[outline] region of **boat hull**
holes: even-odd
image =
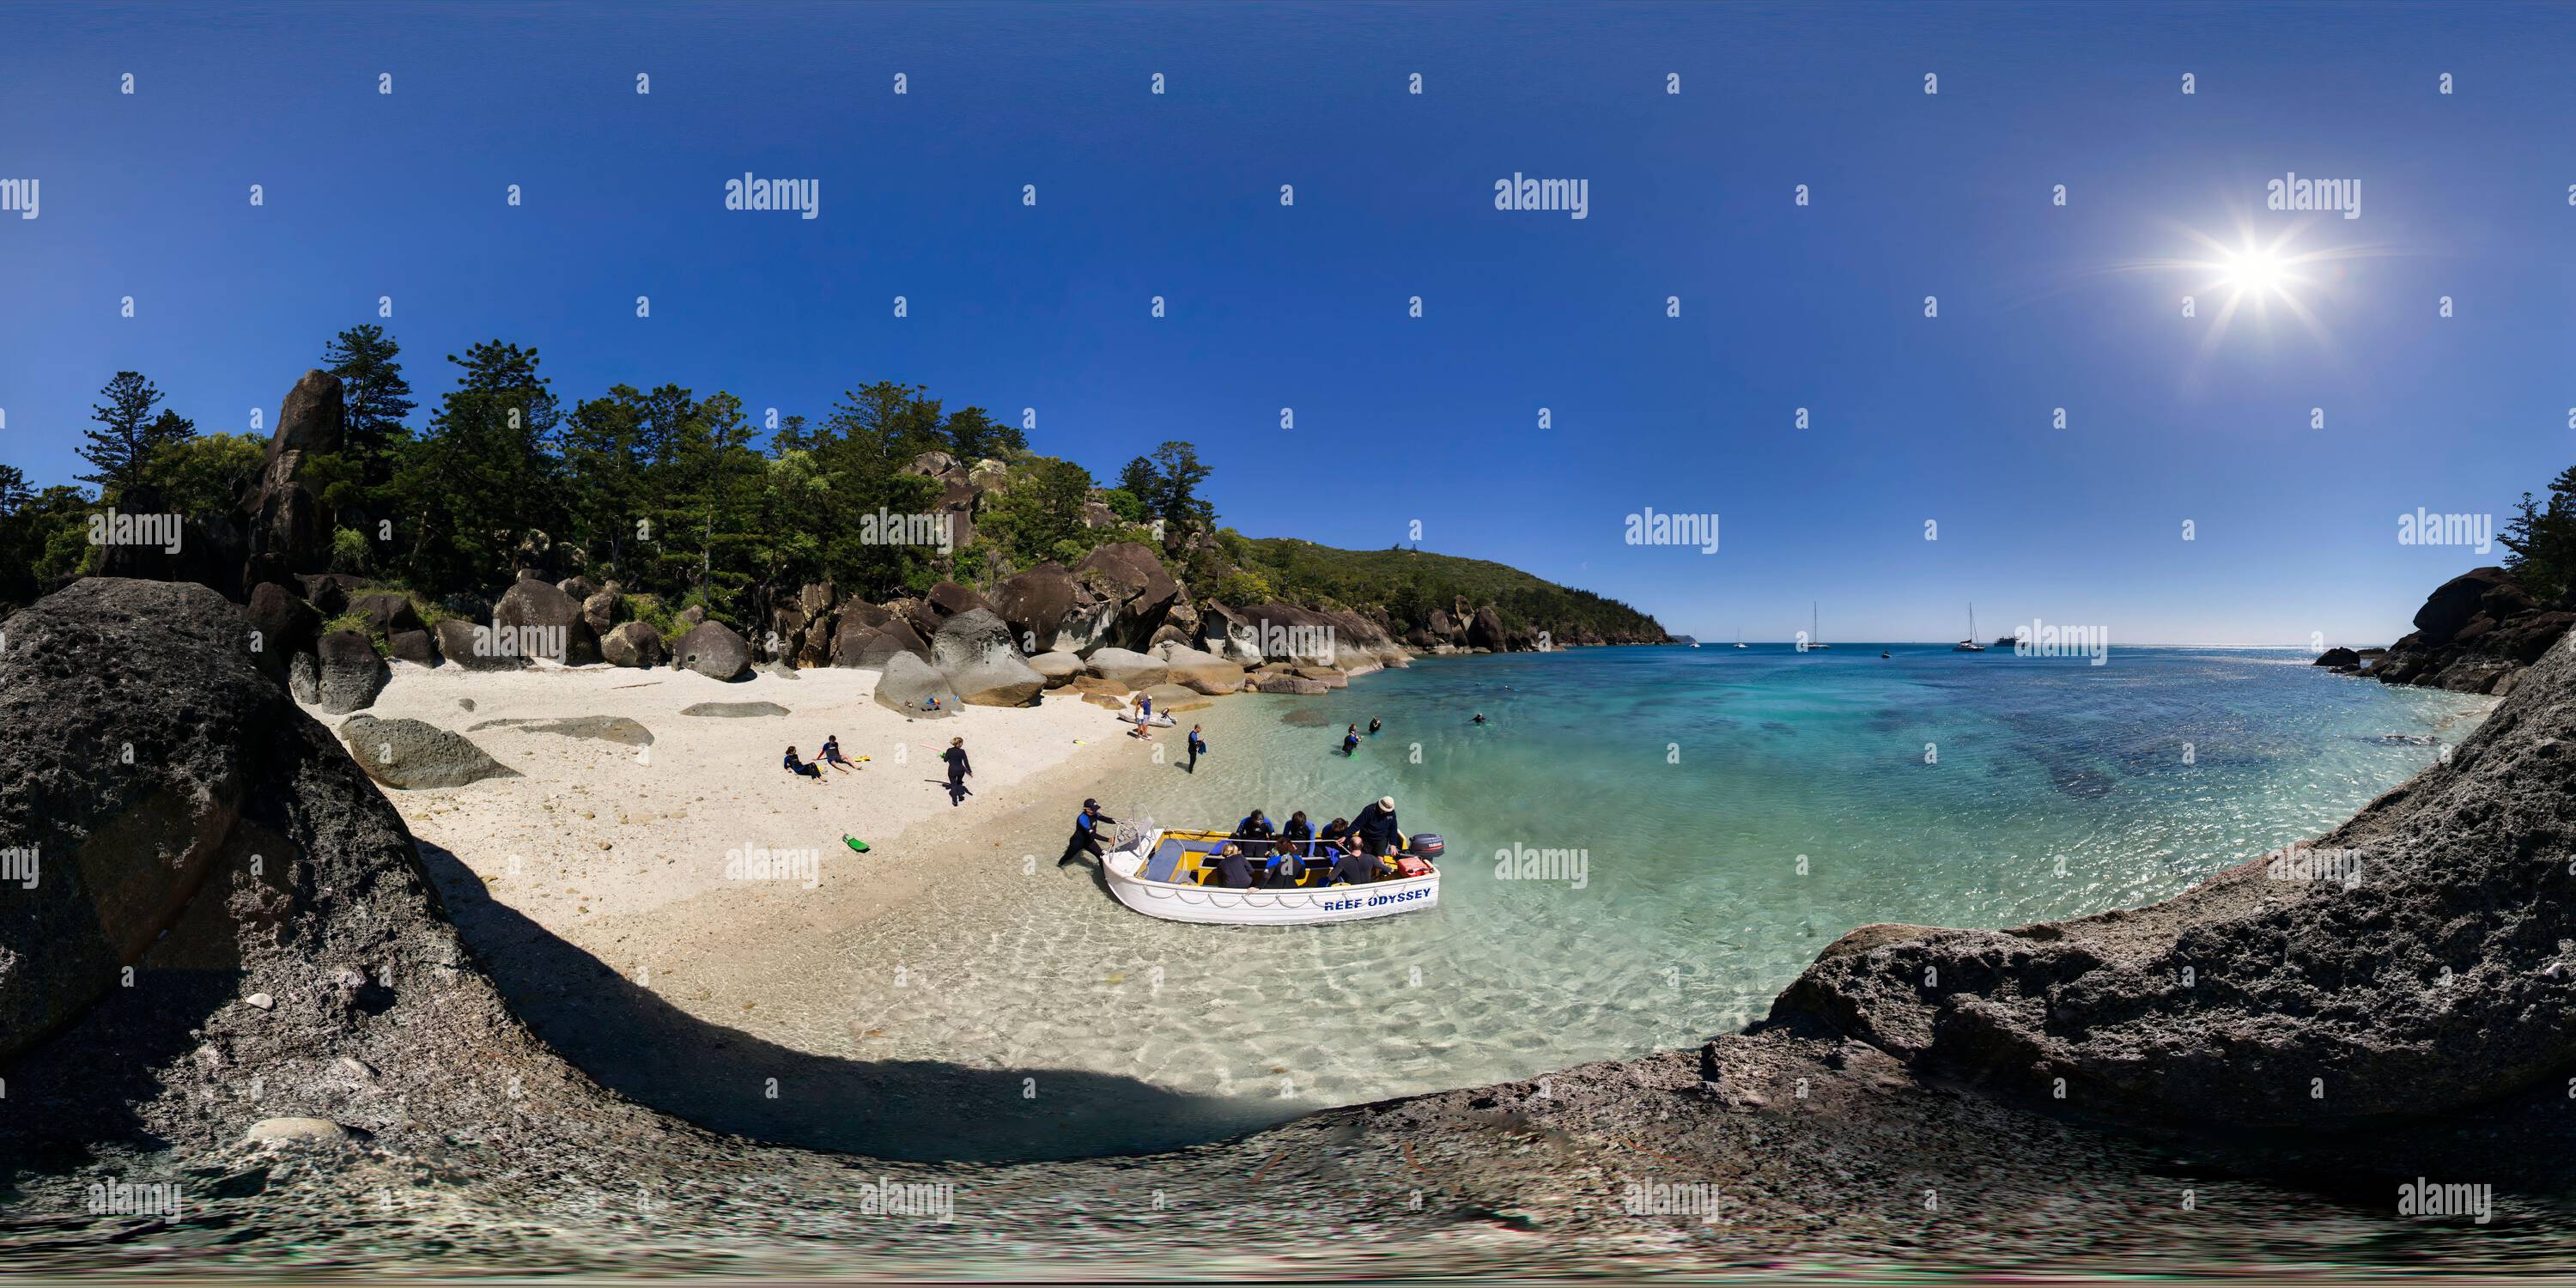
[[[1141,873],[1151,846],[1141,852],[1113,851],[1103,869],[1113,896],[1130,909],[1159,919],[1198,924],[1235,925],[1310,925],[1367,920],[1433,909],[1439,901],[1440,874],[1436,869],[1424,876],[1399,877],[1363,884],[1293,889],[1234,889],[1146,879]]]

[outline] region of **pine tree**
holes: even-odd
[[[329,371],[342,381],[346,415],[343,451],[356,463],[362,487],[379,488],[391,478],[398,443],[411,434],[405,420],[417,407],[398,359],[399,345],[380,326],[364,323],[339,332],[321,356]]]
[[[93,405],[93,417],[102,427],[83,431],[88,443],[78,453],[98,472],[79,476],[79,481],[98,485],[102,499],[112,500],[127,487],[140,481],[153,448],[186,422],[175,417],[176,424],[166,426],[154,419],[154,412],[163,395],[148,379],[133,371],[119,371],[101,391],[106,403]]]

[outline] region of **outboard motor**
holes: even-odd
[[[1428,860],[1435,859],[1441,855],[1445,847],[1442,838],[1437,834],[1424,832],[1411,835],[1403,852]]]

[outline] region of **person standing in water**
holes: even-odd
[[[1341,747],[1342,752],[1347,756],[1355,756],[1360,740],[1357,724],[1353,724],[1347,727],[1346,734]]]
[[[1477,725],[1485,725],[1487,722],[1487,718],[1482,712],[1478,712],[1473,717],[1471,723]]]
[[[1096,860],[1106,860],[1096,832],[1099,823],[1116,823],[1115,819],[1102,812],[1096,799],[1087,798],[1074,823],[1074,829],[1065,851],[1057,863],[1060,868],[1074,862],[1080,854],[1087,852]]]
[[[1382,729],[1382,722],[1377,718],[1373,717],[1370,722],[1368,730],[1369,734],[1373,736],[1379,733]]]
[[[1201,725],[1194,724],[1187,738],[1187,748],[1190,758],[1186,767],[1188,772],[1195,773],[1195,766],[1200,755],[1206,751],[1206,745],[1201,735]]]
[[[950,747],[941,753],[941,759],[946,763],[948,787],[952,800],[952,807],[958,806],[969,792],[963,781],[972,775],[971,765],[962,744],[962,737],[952,737]]]

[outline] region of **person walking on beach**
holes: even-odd
[[[947,765],[948,790],[952,798],[952,807],[958,806],[969,793],[963,782],[973,774],[967,754],[963,748],[963,737],[952,737],[950,747],[941,753],[941,758]]]
[[[1201,725],[1194,724],[1187,738],[1187,748],[1190,758],[1186,767],[1188,772],[1195,773],[1195,766],[1200,755],[1206,751],[1206,745],[1201,735]]]
[[[1080,854],[1087,852],[1096,860],[1105,862],[1105,855],[1095,830],[1099,823],[1117,823],[1115,819],[1102,812],[1096,799],[1086,798],[1074,824],[1074,829],[1065,851],[1057,863],[1060,868],[1072,863]]]

